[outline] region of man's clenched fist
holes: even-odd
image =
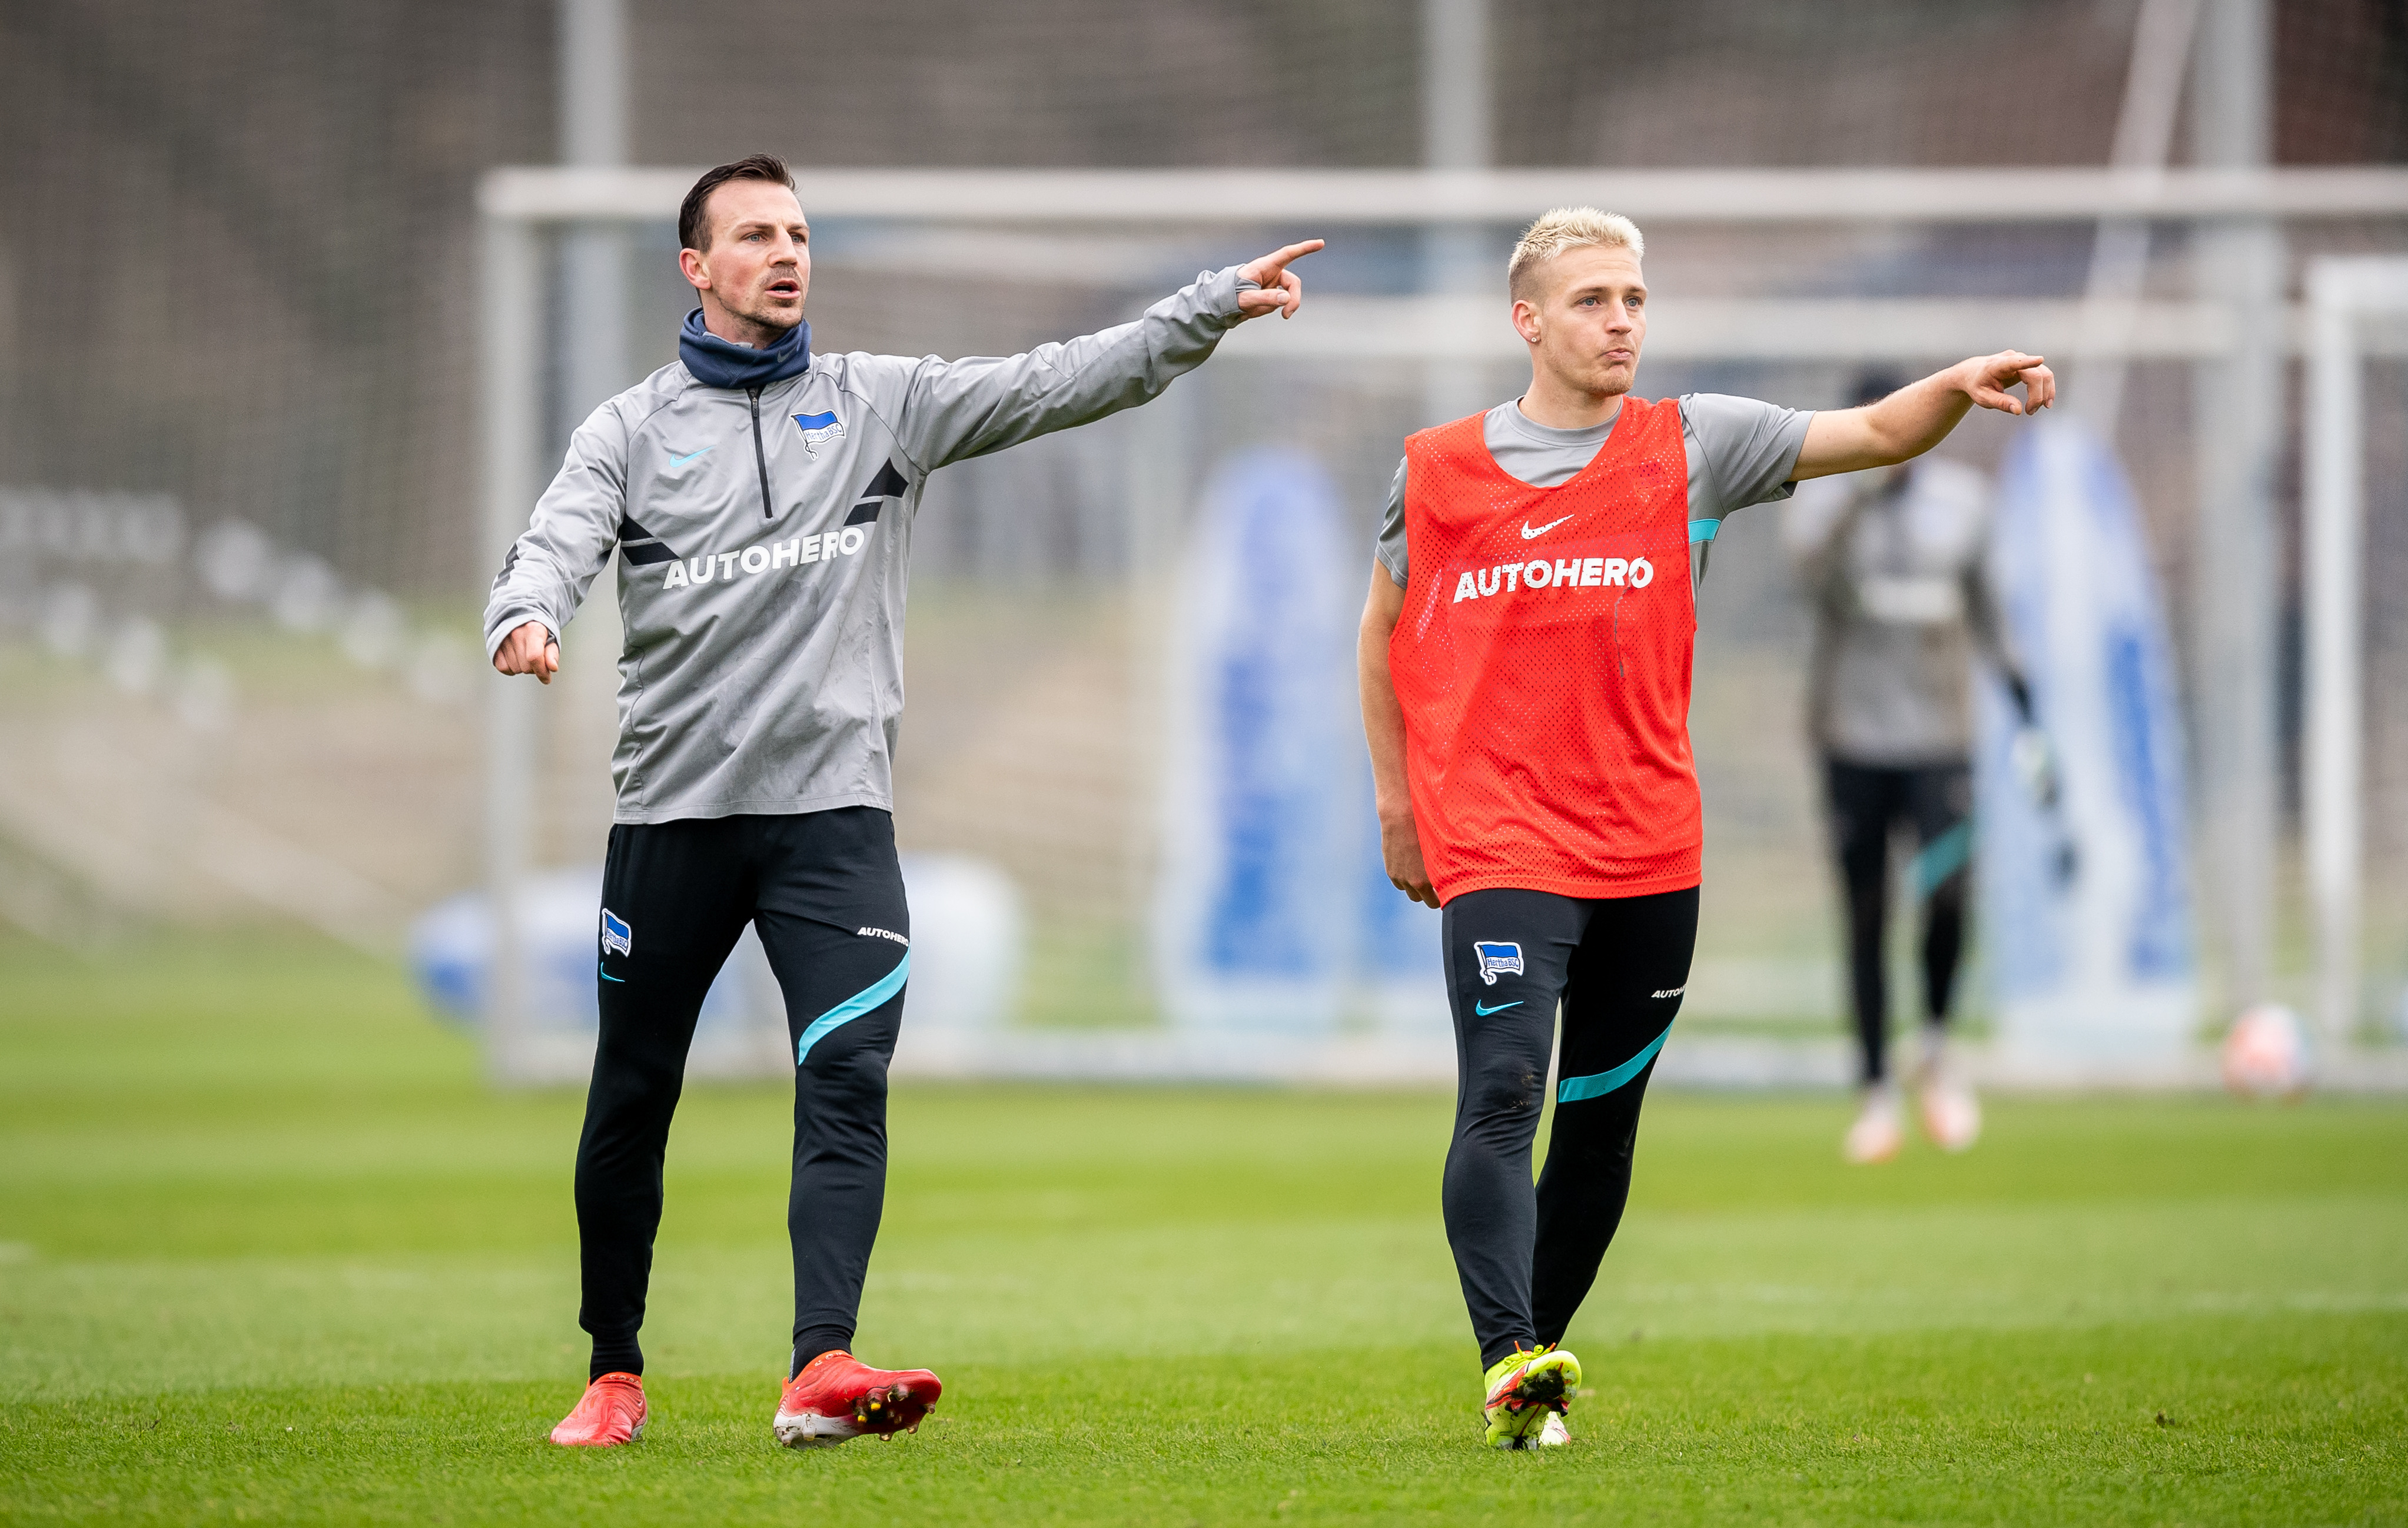
[[[560,654],[557,640],[541,621],[528,621],[513,630],[495,651],[493,658],[494,667],[504,676],[531,674],[547,685],[560,666]]]

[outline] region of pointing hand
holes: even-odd
[[[2034,413],[2053,403],[2057,389],[2054,375],[2039,356],[2010,350],[1965,362],[1964,392],[1980,407],[2021,416]],[[2026,388],[2026,398],[2020,401],[2005,391],[2020,381]]]
[[[1324,248],[1325,240],[1312,239],[1284,247],[1240,268],[1240,278],[1256,282],[1259,290],[1244,290],[1238,294],[1241,321],[1278,310],[1284,318],[1293,317],[1301,306],[1302,286],[1299,278],[1286,268],[1291,263]]]

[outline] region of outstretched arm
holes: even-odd
[[[1922,454],[1940,443],[1974,405],[2024,417],[2050,406],[2056,394],[2055,377],[2040,357],[2011,350],[1968,360],[1901,389],[1877,403],[1848,409],[1815,412],[1789,479],[1793,481],[1894,464]],[[2007,390],[2022,384],[2026,396],[2019,400]]]
[[[1363,718],[1371,763],[1384,866],[1392,883],[1414,901],[1436,908],[1440,904],[1426,870],[1418,839],[1407,779],[1405,725],[1390,671],[1388,650],[1391,636],[1403,607],[1405,594],[1388,569],[1375,560],[1367,601],[1358,634],[1358,680]]]
[[[1203,363],[1230,327],[1274,310],[1291,318],[1302,305],[1302,283],[1289,265],[1324,246],[1317,238],[1288,246],[1240,266],[1203,275],[1197,282],[1151,307],[1141,319],[1067,341],[1041,345],[1017,356],[942,360],[931,357],[914,364],[895,423],[900,444],[920,472],[1007,448],[1048,433],[1081,425],[1152,399],[1179,376]]]

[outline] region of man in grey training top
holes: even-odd
[[[913,1427],[941,1391],[933,1373],[869,1369],[850,1355],[858,1302],[883,1202],[885,1083],[909,971],[910,926],[891,820],[910,531],[927,477],[939,468],[1141,404],[1210,355],[1222,335],[1247,317],[1298,310],[1302,287],[1287,267],[1319,240],[1205,275],[1133,322],[1003,360],[812,354],[805,313],[810,233],[783,163],[756,155],[708,172],[680,210],[681,268],[701,300],[681,333],[680,359],[595,410],[494,582],[483,625],[498,671],[551,680],[562,630],[615,549],[624,628],[614,773],[618,789],[598,926],[599,1040],[576,1170],[584,1329],[594,1337],[589,1389],[552,1435],[558,1444],[624,1444],[644,1425],[639,1332],[660,1207],[665,1145],[702,997],[747,922],[754,923],[785,997],[797,1078],[789,1225],[796,1295],[792,1364],[772,1429],[796,1447]]]
[[[2024,718],[2016,759],[2045,761],[2045,739],[2032,727],[2029,691],[2008,651],[1987,569],[1991,492],[1983,473],[1964,464],[1928,456],[1914,462],[1807,482],[1784,508],[1782,530],[1816,618],[1808,699],[1810,733],[1822,759],[1830,835],[1845,898],[1851,998],[1861,1064],[1862,1106],[1842,1144],[1846,1160],[1866,1164],[1894,1158],[1902,1143],[1900,1097],[1888,1067],[1885,952],[1892,828],[1913,832],[1912,896],[1920,909],[1924,1016],[1916,1064],[1919,1119],[1928,1137],[1947,1150],[1970,1149],[1980,1134],[1980,1106],[1945,1044],[1946,1029],[1966,929],[1971,840],[1971,678],[1977,650],[1997,671]],[[1856,403],[1874,404],[1897,390],[1898,379],[1870,375],[1858,382]]]

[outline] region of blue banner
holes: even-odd
[[[2037,1063],[2174,1054],[2189,1044],[2198,1020],[2180,723],[2171,647],[2137,507],[2128,479],[2111,450],[2075,421],[2044,420],[2025,430],[2002,464],[1991,558],[2012,645],[2028,671],[2038,718],[2055,750],[2062,787],[2055,809],[2034,801],[2012,767],[2015,715],[2000,689],[1986,685],[1980,700],[1976,792],[1983,843],[1976,868],[2003,1048]]]
[[[1208,484],[1180,570],[1172,644],[1162,873],[1155,907],[1154,968],[1165,1009],[1179,1025],[1214,1032],[1271,1032],[1304,1036],[1328,1033],[1349,1010],[1446,1017],[1439,993],[1436,915],[1412,906],[1382,875],[1355,688],[1354,639],[1370,565],[1368,542],[1352,535],[1328,473],[1308,453],[1267,447],[1232,454]]]

